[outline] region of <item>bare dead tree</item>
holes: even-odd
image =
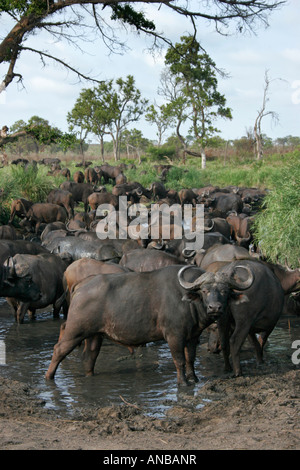
[[[253,131],[255,140],[256,152],[256,158],[259,160],[263,158],[263,143],[261,125],[262,119],[266,116],[270,115],[276,123],[279,119],[278,114],[274,111],[266,111],[267,104],[269,100],[268,95],[270,83],[277,79],[270,79],[268,75],[268,70],[265,71],[265,76],[264,81],[265,79],[263,98],[261,109],[258,112],[255,122]]]

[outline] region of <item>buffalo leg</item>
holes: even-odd
[[[78,336],[77,338],[72,338],[68,340],[63,339],[56,344],[54,348],[52,359],[45,377],[47,379],[53,379],[58,366],[63,359],[79,344],[80,344],[83,338]]]
[[[29,303],[26,303],[20,302],[17,309],[17,322],[19,323],[23,323],[24,317],[28,309],[29,305]]]
[[[254,347],[256,356],[256,360],[258,364],[264,363],[263,362],[263,348],[262,344],[257,338],[255,334],[250,332],[249,334],[249,338],[251,341],[251,342]]]
[[[94,375],[94,369],[95,363],[100,351],[103,340],[103,339],[102,335],[98,334],[95,335],[85,340],[85,345],[83,353],[83,358],[85,370],[85,372],[87,376]]]
[[[168,343],[176,369],[177,373],[177,381],[178,385],[188,385],[188,384],[185,373],[185,364],[184,345],[179,339],[174,337],[175,338],[169,338],[167,339]]]
[[[199,381],[195,373],[194,366],[195,359],[196,355],[196,351],[198,342],[197,338],[189,342],[187,346],[184,349],[186,364],[186,375],[187,379],[192,381],[197,382]]]
[[[240,351],[241,347],[248,335],[250,329],[250,325],[240,323],[236,322],[235,330],[234,331],[230,338],[230,349],[233,365],[233,370],[236,377],[242,375],[242,372],[240,362]]]
[[[228,314],[226,314],[218,320],[217,324],[218,328],[221,349],[223,356],[224,364],[224,368],[225,372],[228,372],[232,370],[229,359],[230,351],[230,344],[229,340],[230,336],[230,319]]]

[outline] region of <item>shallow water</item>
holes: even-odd
[[[160,342],[136,349],[134,355],[130,355],[128,350],[107,340],[104,342],[96,364],[94,377],[85,377],[81,357],[82,349],[78,348],[63,360],[58,369],[54,381],[46,381],[44,377],[52,357],[53,347],[56,343],[63,318],[54,320],[51,311],[46,309],[37,313],[35,321],[30,321],[26,315],[23,325],[17,325],[9,308],[4,299],[0,299],[0,376],[28,383],[38,389],[40,398],[44,400],[47,408],[56,410],[58,414],[72,414],[77,407],[101,407],[126,403],[139,405],[148,415],[162,417],[171,406],[182,401],[187,394],[191,397],[195,396],[200,388],[212,377],[223,376],[223,361],[221,355],[209,354],[206,347],[207,336],[204,332],[200,341],[195,367],[199,383],[184,390],[184,394],[178,390],[176,382],[176,372],[167,344]],[[265,361],[277,364],[291,363],[291,357],[294,351],[291,347],[293,341],[300,340],[300,317],[288,317],[284,316],[280,321],[270,337],[265,350]],[[246,344],[241,355],[242,364],[249,363],[255,367],[254,351]]]

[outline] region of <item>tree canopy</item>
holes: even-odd
[[[112,50],[125,45],[116,34],[117,25],[120,24],[139,33],[144,33],[151,36],[155,45],[160,40],[171,42],[167,36],[158,31],[153,20],[147,18],[143,10],[146,4],[157,5],[159,15],[165,15],[167,11],[171,11],[190,19],[196,36],[197,26],[197,20],[202,19],[208,22],[214,23],[218,32],[227,33],[233,24],[240,33],[248,29],[253,30],[258,22],[268,25],[268,15],[275,9],[284,4],[286,0],[209,0],[199,0],[189,3],[184,0],[173,1],[165,0],[130,0],[125,3],[118,0],[0,0],[0,21],[8,21],[12,26],[8,32],[3,33],[6,28],[1,24],[0,63],[7,67],[0,86],[0,92],[16,79],[23,81],[22,73],[16,71],[16,65],[21,54],[25,51],[39,55],[43,63],[50,58],[73,72],[80,78],[98,81],[93,77],[85,73],[48,50],[44,50],[28,46],[27,40],[34,34],[46,31],[56,39],[68,41],[74,44],[85,34],[85,39],[95,41],[91,37],[91,26],[86,19],[89,15],[92,19],[93,32],[97,33],[108,47]]]

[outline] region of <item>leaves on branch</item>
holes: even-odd
[[[138,30],[142,28],[147,30],[154,31],[155,29],[155,24],[151,21],[147,19],[143,13],[135,11],[129,4],[122,6],[118,4],[110,5],[113,12],[111,16],[111,20],[122,20],[123,22],[136,27]]]

